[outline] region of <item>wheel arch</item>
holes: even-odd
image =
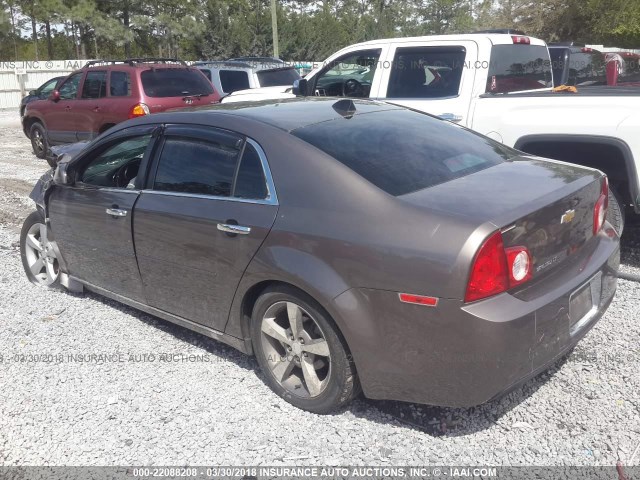
[[[26,136],[30,139],[30,131],[34,123],[41,123],[46,131],[47,131],[46,125],[43,119],[37,116],[31,115],[23,117],[23,131]]]
[[[637,213],[640,213],[640,193],[637,170],[632,151],[626,142],[618,138],[613,137],[589,135],[542,134],[523,136],[517,140],[514,147],[519,150],[532,154],[555,159],[601,170],[608,176],[612,185],[621,197],[624,203],[632,205]]]

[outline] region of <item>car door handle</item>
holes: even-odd
[[[71,106],[67,105],[66,107],[65,105],[65,110],[71,110]]]
[[[129,213],[125,210],[117,208],[107,208],[106,211],[107,214],[116,217],[126,217],[127,213]]]
[[[98,112],[100,112],[100,107],[96,107],[92,110],[97,113]]]
[[[456,123],[461,121],[464,118],[460,115],[458,115],[451,113],[443,113],[438,116],[440,119]]]
[[[251,229],[250,227],[243,226],[231,224],[224,224],[218,223],[216,228],[220,231],[228,233],[246,235],[250,233]]]

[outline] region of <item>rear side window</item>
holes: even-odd
[[[237,163],[238,151],[221,144],[198,139],[183,137],[167,137],[160,158],[154,184],[154,190],[218,196],[230,196]]]
[[[261,87],[282,86],[291,86],[295,80],[301,79],[299,72],[294,68],[279,68],[281,69],[264,70],[257,73],[259,83]]]
[[[237,175],[234,193],[234,197],[249,199],[261,200],[266,198],[268,194],[265,177],[261,160],[258,153],[252,145],[247,142]]]
[[[110,71],[110,96],[118,97],[131,95],[130,77],[128,72],[116,71]]]
[[[83,86],[81,98],[86,99],[98,99],[106,96],[106,83],[107,71],[89,71],[86,76]]]
[[[209,69],[199,69],[207,78],[210,81],[212,81],[212,77],[211,72]]]
[[[214,93],[212,85],[198,69],[186,68],[154,68],[141,73],[142,86],[146,95],[150,97],[176,97],[190,95],[209,95]]]
[[[417,47],[413,48],[398,48],[391,69],[387,98],[438,98],[454,96],[458,95],[459,88],[463,70],[466,53],[464,47]]]
[[[249,81],[247,72],[239,70],[220,70],[219,75],[222,88],[225,93],[231,93],[235,91],[249,89]]]
[[[515,155],[514,151],[498,143],[472,132],[417,112],[397,109],[357,115],[348,119],[343,118],[312,125],[295,130],[291,133],[330,155],[376,186],[394,196],[399,196],[449,181],[496,165]]]
[[[551,63],[547,48],[545,46],[517,44],[493,45],[489,66],[486,92],[493,93],[504,93],[547,88],[552,86]]]

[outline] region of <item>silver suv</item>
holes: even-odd
[[[293,65],[289,65],[279,59],[264,57],[242,57],[242,58],[220,61],[197,62],[193,65],[202,71],[212,83],[215,89],[224,96],[236,91],[264,87],[291,86],[294,81],[301,78],[297,70]]]

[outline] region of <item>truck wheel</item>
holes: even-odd
[[[606,220],[614,227],[619,236],[623,236],[622,235],[624,229],[625,219],[625,214],[624,209],[621,205],[618,194],[611,188],[609,188],[608,199],[608,207]]]
[[[49,147],[45,128],[41,123],[37,122],[32,125],[30,132],[30,137],[33,150],[36,157],[41,159],[45,159]]]

